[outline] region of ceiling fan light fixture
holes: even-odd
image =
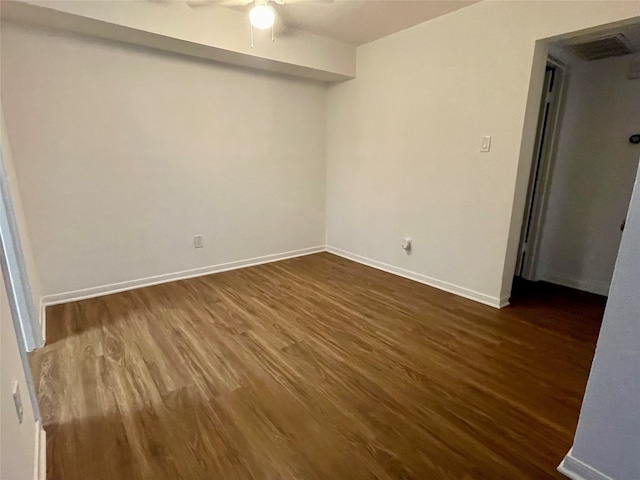
[[[275,18],[275,14],[272,8],[266,5],[262,4],[258,4],[251,9],[249,13],[249,17],[251,25],[256,28],[262,30],[270,28],[274,25]]]

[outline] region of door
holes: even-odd
[[[540,226],[544,209],[545,191],[548,182],[550,170],[550,161],[558,111],[563,70],[559,64],[549,60],[546,67],[542,98],[536,136],[536,143],[529,182],[528,192],[517,260],[515,275],[530,280],[537,280],[537,275],[535,270],[540,233]]]

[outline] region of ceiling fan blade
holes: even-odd
[[[191,7],[214,6],[241,6],[246,5],[254,0],[187,0],[186,3]]]
[[[325,4],[327,5],[335,3],[336,0],[274,0],[276,3],[288,5],[291,4],[304,4],[306,3],[311,4]]]
[[[187,5],[191,7],[199,7],[212,5],[229,7],[244,6],[254,3],[255,0],[186,0]],[[272,2],[279,5],[298,4],[332,4],[337,0],[269,0]],[[170,0],[158,0],[161,1],[172,1]]]

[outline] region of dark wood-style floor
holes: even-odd
[[[47,434],[48,480],[157,479],[528,479],[563,478],[554,470],[571,445],[603,310],[604,299],[550,287],[526,289],[510,308],[498,310],[327,254],[316,255],[157,286],[48,308],[48,345],[30,356]]]

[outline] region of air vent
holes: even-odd
[[[603,37],[590,41],[584,43],[576,44],[571,47],[576,55],[585,60],[589,61],[611,57],[625,55],[633,53],[625,38],[622,34],[616,34]]]

